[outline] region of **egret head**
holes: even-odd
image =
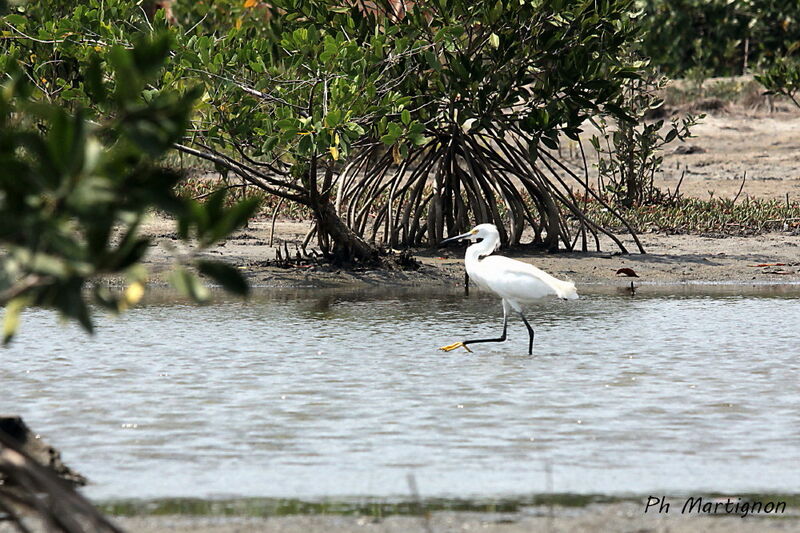
[[[451,242],[466,240],[473,242],[482,242],[493,243],[496,250],[500,243],[500,237],[496,225],[485,223],[476,226],[471,230],[469,232],[446,239],[439,244],[444,245]]]

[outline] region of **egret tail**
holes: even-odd
[[[564,281],[555,279],[556,283],[554,283],[554,287],[559,298],[569,300],[578,299],[579,297],[574,283],[570,281]]]

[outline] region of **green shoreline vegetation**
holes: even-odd
[[[792,229],[796,232],[800,232],[800,202],[787,200],[752,198],[748,197],[738,202],[724,198],[711,198],[707,200],[687,197],[683,197],[660,204],[633,207],[624,213],[627,219],[637,232],[663,232],[673,234],[716,234],[720,236],[741,235],[756,235],[771,231]],[[596,219],[613,228],[616,220],[596,204],[591,204],[590,211],[595,211],[594,215]]]
[[[527,508],[555,507],[574,508],[583,508],[591,505],[630,502],[641,503],[643,511],[649,495],[621,495],[554,493],[515,497],[474,499],[464,498],[379,498],[361,497],[333,499],[256,498],[212,499],[190,498],[169,498],[146,500],[113,500],[96,502],[100,511],[112,516],[164,516],[171,515],[236,517],[260,517],[302,515],[364,516],[378,518],[397,515],[406,516],[422,516],[434,512],[517,513]],[[727,499],[744,502],[785,502],[787,512],[783,514],[757,514],[757,516],[778,519],[785,517],[795,517],[800,510],[800,493],[746,493],[742,494],[708,493],[701,496],[680,494],[666,497],[670,500],[681,503],[691,498],[702,497],[703,502],[717,502]],[[715,513],[723,517],[727,513]]]

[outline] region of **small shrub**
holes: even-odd
[[[664,194],[654,186],[653,180],[663,161],[662,148],[676,140],[684,140],[691,137],[691,129],[705,115],[688,115],[683,118],[660,119],[653,121],[647,121],[648,114],[664,105],[664,101],[658,96],[667,85],[667,78],[652,76],[639,80],[631,80],[625,93],[626,107],[633,115],[635,120],[631,121],[602,117],[594,123],[601,133],[592,137],[590,141],[598,157],[598,173],[599,189],[611,195],[614,202],[627,208],[661,202]]]

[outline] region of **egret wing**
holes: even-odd
[[[480,260],[480,276],[487,287],[502,297],[523,302],[540,298],[551,295],[563,298],[577,298],[574,285],[570,282],[560,280],[530,264],[501,256],[490,256]]]

